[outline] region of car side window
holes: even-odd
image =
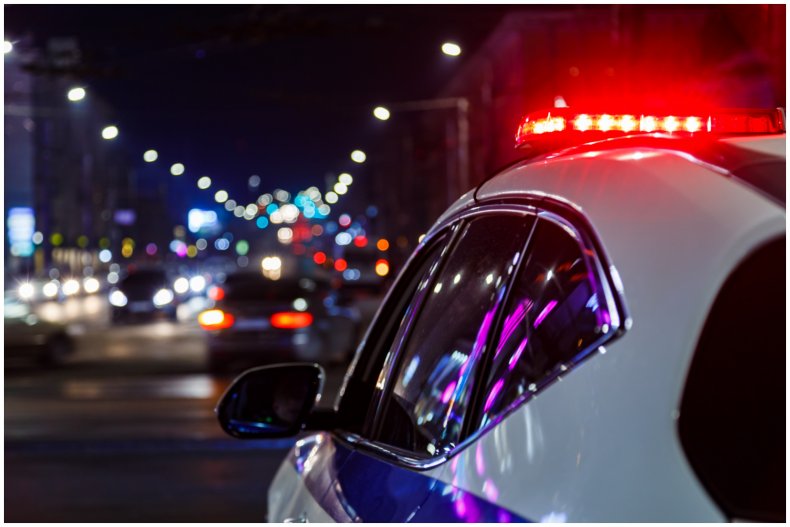
[[[606,300],[597,285],[594,270],[578,235],[570,226],[541,218],[528,248],[523,267],[516,278],[507,305],[481,400],[482,404],[479,426],[484,427],[499,415],[528,398],[594,349],[602,336],[611,330],[611,319]]]
[[[459,234],[458,240],[436,278],[430,283],[428,293],[404,344],[397,353],[397,363],[391,370],[385,365],[380,375],[380,382],[388,381],[379,421],[378,441],[423,457],[430,457],[446,451],[459,442],[474,381],[497,310],[530,232],[534,216],[522,214],[480,216],[468,222]]]
[[[431,277],[436,271],[443,255],[447,252],[452,233],[446,232],[435,237],[411,263],[404,274],[393,287],[393,291],[372,325],[361,353],[353,362],[351,374],[346,377],[338,406],[338,426],[351,433],[366,434],[366,424],[371,421],[375,414],[376,390],[377,379],[386,359],[390,358],[390,351],[402,337],[408,327],[408,323],[414,318],[412,314],[419,306]]]

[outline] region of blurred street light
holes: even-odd
[[[203,190],[208,189],[211,185],[211,178],[207,176],[203,176],[198,180],[197,184],[198,188],[203,189]]]
[[[451,42],[446,42],[442,44],[441,49],[443,53],[449,56],[453,56],[453,57],[461,55],[461,48],[458,44]]]
[[[79,292],[80,289],[80,285],[78,281],[74,279],[68,279],[63,283],[62,290],[63,294],[67,296],[72,296]]]
[[[173,176],[179,176],[183,174],[185,170],[184,164],[180,163],[175,163],[170,167],[170,171]]]
[[[92,277],[87,277],[83,282],[83,287],[86,293],[92,294],[98,292],[100,288],[100,283],[97,279]]]
[[[228,200],[228,193],[224,190],[220,190],[215,193],[215,201],[219,203],[222,203]]]
[[[260,184],[261,180],[259,176],[255,175],[252,175],[248,180],[248,185],[253,188],[257,188]]]
[[[82,100],[86,97],[86,92],[84,88],[80,87],[74,87],[68,91],[67,96],[68,100],[73,102],[77,102]]]
[[[391,115],[390,111],[386,107],[378,106],[373,110],[373,114],[376,118],[380,120],[385,121],[389,119]]]
[[[338,196],[335,192],[331,191],[326,193],[324,198],[327,203],[332,204],[336,203],[338,200]]]
[[[101,133],[104,140],[113,140],[118,136],[119,132],[118,127],[111,125],[104,128]]]
[[[355,150],[351,152],[350,156],[353,161],[357,163],[364,163],[366,159],[366,155],[363,151],[359,150]]]
[[[7,40],[4,40],[3,46],[3,50],[4,54],[7,54],[13,51],[13,43]]]
[[[353,181],[353,177],[350,174],[346,173],[341,173],[338,177],[338,181],[344,185],[347,186],[351,185]]]
[[[156,150],[150,149],[146,151],[145,151],[143,155],[144,162],[145,161],[150,163],[156,161],[158,158],[158,153]]]
[[[33,298],[35,292],[34,287],[30,282],[24,282],[18,286],[18,296],[23,300],[29,300]]]

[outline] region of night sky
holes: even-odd
[[[367,145],[386,131],[387,124],[373,119],[370,112],[375,103],[432,97],[451,76],[465,56],[450,58],[439,52],[443,40],[458,41],[467,57],[512,7],[456,6],[171,6],[43,6],[6,5],[5,10],[5,36],[31,35],[41,47],[49,37],[77,37],[87,74],[74,79],[109,102],[115,111],[123,142],[143,179],[153,168],[142,162],[142,152],[151,147],[159,151],[162,164],[180,161],[186,165],[188,177],[181,184],[197,197],[194,181],[201,175],[209,175],[217,183],[212,188],[227,188],[232,195],[242,192],[251,173],[262,176],[261,192],[280,186],[292,192],[314,185],[323,188],[324,174],[351,168],[350,151]]]

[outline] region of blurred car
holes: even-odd
[[[357,318],[353,310],[334,305],[332,291],[324,284],[309,278],[294,280],[269,280],[259,272],[238,272],[228,276],[224,283],[213,287],[209,294],[215,301],[214,307],[199,314],[198,321],[207,334],[209,355],[209,366],[212,371],[221,371],[286,360],[301,360],[325,363],[340,362],[349,358],[356,340]]]
[[[28,305],[19,301],[16,292],[6,291],[4,297],[4,349],[6,361],[34,361],[40,364],[49,366],[61,364],[69,355],[73,354],[75,349],[73,340],[67,332],[67,326],[43,320],[31,312]]]
[[[785,521],[786,515],[786,281],[786,144],[784,112],[777,110],[739,110],[694,114],[605,114],[556,109],[524,119],[516,135],[526,157],[461,197],[428,232],[390,290],[358,350],[332,411],[314,408],[324,381],[319,365],[283,365],[249,370],[231,386],[216,407],[221,425],[233,437],[291,437],[304,428],[312,432],[295,442],[269,489],[268,519],[279,522],[363,521],[368,522],[664,522]]]
[[[166,272],[159,269],[141,269],[131,271],[128,275],[121,279],[116,287],[112,288],[109,293],[109,301],[112,307],[112,321],[117,322],[164,317],[175,321],[177,302]]]

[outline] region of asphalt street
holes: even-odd
[[[124,326],[109,326],[106,305],[97,297],[38,307],[39,316],[71,321],[78,349],[63,366],[47,369],[24,363],[5,365],[5,520],[12,522],[257,522],[265,520],[267,487],[292,440],[264,441],[241,441],[225,436],[214,418],[213,406],[232,378],[206,373],[206,351],[201,328],[188,316],[178,323],[160,321]],[[329,369],[325,401],[331,401],[342,379],[343,368]]]

